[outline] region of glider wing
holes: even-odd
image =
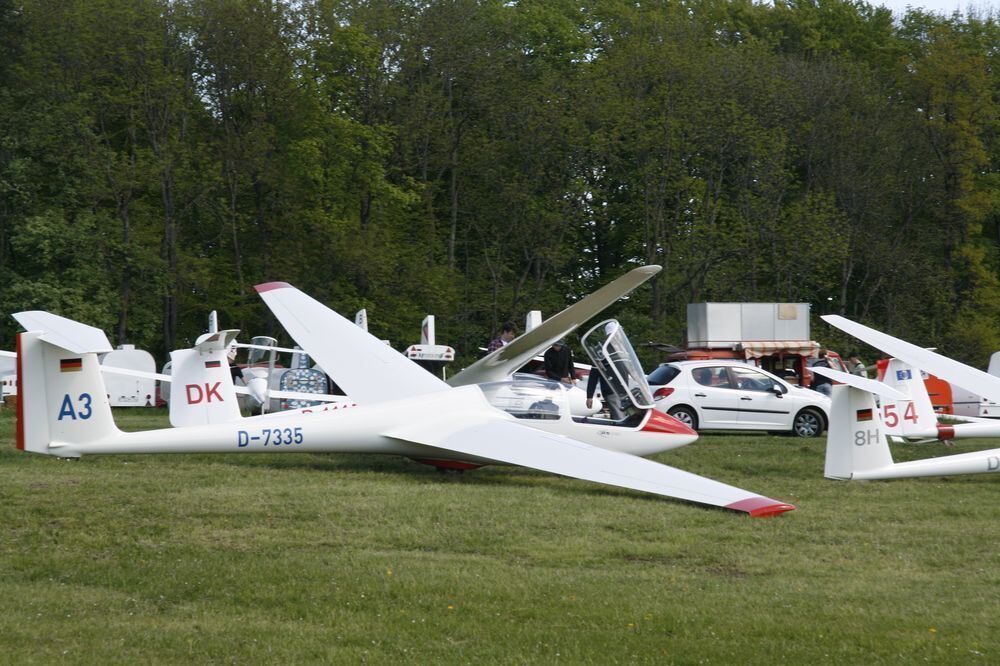
[[[977,393],[993,401],[1000,402],[1000,378],[994,376],[951,359],[924,348],[917,346],[850,320],[838,315],[824,315],[823,320],[876,348],[904,361],[910,365],[961,387]]]
[[[372,404],[447,389],[447,384],[337,313],[289,284],[282,282],[259,284],[255,288],[280,323],[300,347],[322,367],[353,400],[365,404]]]
[[[454,418],[430,420],[393,429],[384,433],[388,437],[439,449],[451,459],[456,454],[521,466],[570,477],[748,513],[753,516],[768,516],[792,510],[794,506],[649,460],[592,446],[563,436],[547,433],[512,422],[482,420],[458,422]]]
[[[636,268],[574,304],[458,373],[448,380],[449,385],[458,386],[503,380],[540,353],[544,352],[554,342],[562,338],[624,296],[660,272],[662,267],[655,265]]]

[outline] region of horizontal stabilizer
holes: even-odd
[[[908,396],[882,382],[847,373],[841,371],[820,366],[810,368],[811,371],[841,383],[849,385],[862,390],[895,400],[906,400]]]
[[[454,387],[503,380],[537,355],[543,352],[556,341],[564,337],[648,280],[660,272],[662,267],[655,265],[636,268],[536,326],[527,332],[448,379],[448,383]]]
[[[11,316],[27,331],[38,331],[42,333],[40,340],[77,354],[92,353],[100,354],[113,351],[113,347],[102,330],[44,311],[24,311]]]
[[[235,347],[242,349],[252,349],[266,351],[272,351],[282,353],[300,354],[303,353],[303,349],[298,349],[272,346],[243,343],[237,343]]]
[[[155,380],[163,382],[172,382],[172,376],[160,373],[153,373],[130,369],[112,366],[100,365],[101,373],[135,377],[138,378]]]
[[[209,353],[228,349],[239,333],[239,329],[228,329],[204,334],[197,339],[194,349],[202,353]]]
[[[446,419],[426,421],[385,432],[386,436],[443,450],[448,453],[522,466],[570,477],[748,513],[753,516],[768,516],[792,510],[794,506],[649,460],[588,445],[569,438],[536,430],[514,422],[491,421],[469,422],[450,416]]]

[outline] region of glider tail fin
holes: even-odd
[[[172,371],[172,385],[169,407],[171,425],[176,427],[219,423],[235,421],[241,418],[236,392],[227,357],[228,348],[240,331],[234,330],[222,330],[200,338],[194,348],[171,351]]]
[[[79,349],[72,351],[46,341],[44,331],[32,331],[18,334],[18,384],[19,388],[17,434],[17,447],[24,451],[67,457],[79,457],[72,449],[72,445],[105,439],[119,433],[114,421],[99,364],[97,352],[109,349],[86,351]]]
[[[834,386],[826,453],[824,476],[835,479],[850,479],[856,473],[869,471],[893,465],[882,420],[873,395],[866,391],[847,385]]]
[[[925,384],[920,371],[901,360],[895,358],[889,361],[883,381],[888,385],[907,395],[909,400],[893,403],[888,401],[884,406],[884,424],[886,432],[890,435],[908,438],[934,438],[938,436],[938,421]]]

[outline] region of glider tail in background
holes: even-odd
[[[828,478],[845,480],[853,478],[857,473],[870,472],[891,467],[893,463],[881,417],[872,393],[853,385],[833,386],[833,392],[827,441],[824,476]]]
[[[236,393],[228,362],[227,351],[239,332],[238,330],[223,330],[202,336],[193,349],[174,350],[171,354],[172,367],[171,378],[172,387],[169,408],[171,425],[175,427],[212,424],[239,420],[241,416]]]
[[[890,436],[911,439],[936,439],[941,435],[947,435],[947,427],[939,427],[936,415],[920,370],[897,358],[892,358],[888,364],[883,380],[885,384],[894,388],[907,396],[906,400],[894,401],[882,401],[884,431]]]
[[[17,438],[17,448],[27,451],[59,456],[62,443],[83,443],[101,440],[120,434],[114,422],[98,359],[98,352],[108,351],[102,345],[90,351],[78,346],[72,351],[45,341],[45,331],[30,331],[18,335],[18,376],[19,388]]]

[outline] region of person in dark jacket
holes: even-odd
[[[608,407],[611,418],[616,421],[625,418],[626,414],[621,409],[618,405],[618,397],[595,366],[589,373],[586,391],[586,405],[588,409],[593,408],[593,399],[598,385],[600,385],[604,404]]]
[[[574,383],[576,379],[574,362],[572,352],[566,344],[565,340],[558,340],[544,353],[544,371],[547,378],[570,384]]]

